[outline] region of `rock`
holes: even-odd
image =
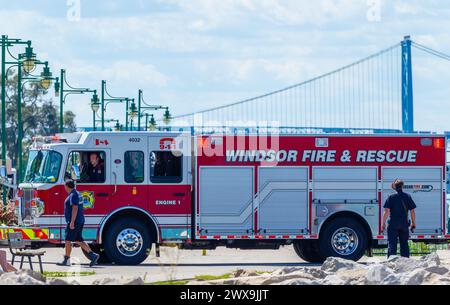
[[[360,285],[364,284],[365,280],[365,276],[368,270],[364,269],[358,269],[352,270],[354,269],[341,269],[335,274],[339,277],[344,281],[346,285]]]
[[[404,285],[420,285],[422,284],[429,273],[422,269],[417,269],[401,277],[401,284]]]
[[[71,285],[71,284],[64,280],[57,278],[51,278],[47,279],[47,284],[50,285]]]
[[[426,262],[428,265],[429,266],[440,266],[441,262],[439,257],[437,253],[433,252],[433,253],[427,255],[420,258],[420,259],[422,262]]]
[[[327,273],[321,270],[316,268],[296,267],[286,267],[277,270],[271,273],[273,275],[284,275],[296,273],[304,273],[309,274],[316,278],[321,279],[325,278],[327,275]]]
[[[279,275],[273,276],[275,275],[270,276],[266,276],[266,280],[265,280],[260,284],[265,285],[270,285],[286,281],[287,280],[294,279],[305,280],[303,279],[309,280],[311,281],[316,279],[315,277],[310,274],[306,273],[302,271],[297,271],[299,272],[296,272],[284,275]]]
[[[386,278],[381,281],[380,285],[401,285],[401,277],[398,275],[393,273],[389,275]]]
[[[250,271],[242,269],[239,269],[232,272],[232,276],[233,278],[242,277],[254,276],[258,276],[258,274],[256,272],[252,271]]]
[[[376,285],[381,283],[388,276],[393,274],[393,271],[384,265],[380,264],[375,264],[373,265],[369,265],[367,273],[365,275],[365,283],[369,285]]]
[[[388,259],[386,263],[384,263],[386,266],[392,269],[397,273],[401,273],[408,272],[421,268],[425,268],[429,266],[429,262],[427,260],[423,260],[410,258],[401,257],[395,256],[397,257],[392,257]]]
[[[127,277],[117,278],[106,277],[101,279],[96,280],[91,284],[96,285],[145,285],[144,280],[140,277],[139,277],[125,278]]]
[[[307,279],[291,279],[275,284],[276,285],[297,285],[301,286],[312,285],[320,285],[321,283],[319,281],[315,280],[312,281]]]
[[[36,279],[30,276],[25,273],[21,273],[19,270],[18,272],[4,273],[0,276],[0,285],[45,285],[45,282]]]
[[[15,272],[21,275],[27,275],[37,280],[42,282],[46,282],[46,278],[41,273],[28,269],[22,269]]]
[[[347,283],[347,281],[346,281],[338,276],[339,275],[332,274],[330,275],[329,275],[320,283],[323,285],[346,285]]]
[[[330,272],[335,272],[341,269],[361,269],[365,268],[365,266],[356,262],[335,257],[330,257],[326,259],[321,268],[322,271],[332,273]]]
[[[92,285],[120,285],[120,283],[118,279],[116,278],[104,277],[106,278],[99,279],[92,282]]]
[[[443,266],[432,266],[424,269],[424,270],[428,272],[437,274],[442,275],[443,275],[449,272],[449,269]]]
[[[145,284],[144,280],[140,277],[135,277],[133,278],[125,278],[121,280],[121,284],[124,285],[143,285]]]

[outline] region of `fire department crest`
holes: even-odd
[[[94,192],[88,191],[82,191],[84,192],[80,192],[81,201],[82,201],[84,210],[85,209],[92,209],[94,206],[95,199],[94,194]]]

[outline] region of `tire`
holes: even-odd
[[[89,244],[90,247],[92,251],[100,255],[98,260],[98,264],[110,264],[111,262],[111,261],[107,256],[105,251],[100,244]],[[89,258],[87,255],[87,251],[86,253],[83,249],[82,251],[85,257],[89,259]]]
[[[357,261],[364,255],[368,247],[368,238],[365,229],[361,223],[352,217],[341,217],[334,220],[325,226],[320,234],[319,241],[319,250],[324,259],[328,257],[338,257],[350,260]]]
[[[314,240],[301,240],[303,241],[298,241],[293,244],[294,249],[297,255],[302,259],[310,263],[322,263],[324,260],[320,253],[319,249],[319,245],[318,241]]]
[[[127,217],[128,218],[122,218],[115,221],[108,227],[104,240],[104,248],[106,255],[110,260],[112,262],[121,265],[137,265],[143,262],[148,256],[150,252],[152,244],[152,239],[149,231],[144,222],[140,221],[139,219]],[[128,239],[129,243],[126,242]]]

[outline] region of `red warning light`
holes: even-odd
[[[442,138],[437,138],[433,140],[433,142],[434,148],[439,149],[444,149],[445,147],[445,140]]]

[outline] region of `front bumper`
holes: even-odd
[[[4,245],[8,243],[8,238],[7,234],[10,232],[21,232],[22,234],[23,240],[30,242],[49,242],[49,228],[25,227],[27,228],[15,226],[17,227],[0,227],[0,244]]]

